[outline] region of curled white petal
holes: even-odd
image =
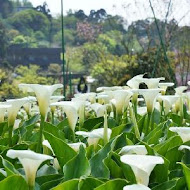
[[[78,152],[81,145],[85,148],[86,148],[86,145],[84,143],[80,142],[76,143],[68,143],[68,144],[71,148],[77,152]]]
[[[170,131],[178,133],[178,134],[181,138],[184,143],[188,141],[190,141],[190,127],[170,127],[169,129]]]
[[[119,154],[123,155],[128,154],[133,154],[142,155],[146,155],[148,153],[146,148],[145,145],[128,145],[124,147],[123,147],[119,153]]]
[[[185,145],[181,145],[178,150],[183,151],[185,149],[189,150],[190,152],[190,146]]]
[[[157,164],[164,164],[164,159],[158,156],[142,155],[123,155],[125,156],[121,156],[121,158],[120,158],[122,162],[129,165],[132,169],[135,175],[138,184],[139,183],[148,186],[150,173],[151,173],[154,168]]]
[[[123,188],[123,190],[152,190],[150,188],[144,185],[140,184],[135,184],[131,185],[128,185]]]

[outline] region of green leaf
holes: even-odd
[[[29,126],[37,123],[38,120],[39,122],[40,116],[41,115],[35,115],[28,120],[24,121],[20,128],[24,128],[23,129],[27,126]]]
[[[79,189],[82,190],[93,190],[97,187],[103,184],[103,182],[98,179],[90,177],[89,178],[81,179],[80,180],[79,185]]]
[[[84,122],[83,128],[87,129],[89,131],[93,130],[97,124],[98,125],[99,125],[103,123],[104,119],[103,117],[99,117],[97,118],[89,119]]]
[[[90,163],[92,176],[97,177],[108,178],[110,177],[110,173],[108,167],[104,164],[104,160],[108,155],[111,150],[112,152],[115,142],[110,141],[109,143],[108,143],[99,151],[90,159]]]
[[[0,124],[0,137],[5,131],[6,133],[6,129],[8,129],[8,123],[7,122],[3,122],[1,123]]]
[[[28,186],[25,180],[22,176],[17,175],[13,175],[11,176],[10,176],[6,178],[0,182],[0,189],[5,190],[28,190]]]
[[[36,181],[41,187],[41,185],[50,181],[59,180],[57,179],[62,180],[63,176],[62,174],[54,174],[52,175],[46,175],[38,177],[36,177]]]
[[[49,133],[44,130],[44,134],[45,138],[46,139],[48,140],[56,156],[61,167],[61,168],[71,159],[77,154],[70,146],[65,143],[62,139],[58,138],[52,134]]]
[[[65,140],[65,137],[63,136],[65,136],[63,132],[60,130],[59,129],[59,128],[55,126],[50,123],[45,122],[44,125],[44,131],[45,131],[53,135],[58,138],[63,139],[61,140]]]
[[[171,113],[171,118],[175,124],[176,123],[178,126],[182,126],[183,121],[183,117],[182,119],[179,115],[173,113],[172,115]]]
[[[79,179],[74,179],[67,181],[59,185],[52,189],[53,190],[78,190],[78,187]]]
[[[88,159],[86,158],[86,154],[85,150],[83,146],[80,146],[79,153],[72,159],[68,162],[67,162],[63,168],[64,176],[65,176],[65,180],[69,180],[75,178],[80,178],[82,176],[89,176],[91,172],[90,165]]]
[[[112,128],[112,132],[111,137],[112,138],[116,136],[121,134],[122,132],[127,131],[127,128],[129,125],[126,126],[126,124],[122,124],[122,125]]]
[[[7,174],[7,176],[9,176],[14,175],[19,173],[12,164],[11,162],[10,164],[10,162],[6,160],[1,156],[2,162],[3,165]]]
[[[183,168],[183,172],[185,176],[186,181],[188,188],[189,190],[190,188],[190,179],[189,181],[190,177],[190,168],[188,167],[184,164],[180,162],[179,164],[181,164]]]
[[[116,180],[111,180],[96,188],[93,190],[123,190],[123,187],[129,184],[128,183],[126,180],[118,179],[114,179]]]
[[[168,181],[158,185],[151,189],[154,190],[172,190],[175,186],[176,188],[177,180],[170,180],[172,181]]]

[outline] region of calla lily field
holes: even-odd
[[[25,94],[24,98],[7,100],[0,103],[0,189],[15,190],[46,190],[50,189],[57,190],[190,190],[190,93],[186,92],[190,83],[189,81],[187,86],[181,86],[174,88],[174,83],[166,81],[164,77],[156,78],[145,78],[144,75],[138,75],[127,81],[126,86],[98,87],[95,92],[91,92],[83,94],[75,94],[71,100],[66,101],[64,97],[56,92],[57,89],[63,89],[63,84],[56,84],[51,86],[35,84],[19,84],[19,89]]]

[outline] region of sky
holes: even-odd
[[[86,14],[89,14],[90,10],[94,9],[95,10],[102,8],[106,10],[108,14],[116,15],[117,14],[123,16],[128,21],[129,25],[131,22],[136,20],[149,18],[153,16],[150,7],[149,0],[63,0],[64,8],[64,13],[65,13],[70,9],[74,10],[78,10],[80,9],[84,10]],[[172,0],[172,9],[170,9],[172,13],[173,14],[169,14],[168,19],[170,20],[174,18],[178,21],[180,25],[190,25],[190,0]],[[155,8],[155,12],[156,16],[160,19],[164,19],[166,14],[168,5],[170,1],[171,0],[151,0],[154,8]],[[39,4],[43,4],[44,1],[46,1],[51,12],[54,15],[60,14],[61,10],[61,0],[30,0],[34,6],[41,5]]]

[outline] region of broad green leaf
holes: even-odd
[[[119,190],[123,190],[123,187],[129,184],[128,183],[127,181],[123,179],[124,180],[120,179],[113,179],[115,180],[111,180],[96,188],[93,190],[117,190],[115,189]]]
[[[19,173],[12,164],[13,163],[11,163],[3,158],[4,157],[1,157],[3,166],[4,166],[5,170],[7,174],[7,176],[9,176],[14,175]]]
[[[52,134],[49,133],[44,130],[44,134],[45,138],[46,139],[48,140],[56,156],[61,167],[61,168],[71,159],[76,155],[76,153],[70,146],[65,143],[62,139],[58,138]]]
[[[172,115],[171,113],[171,118],[175,124],[176,123],[178,126],[182,126],[183,121],[183,117],[182,119],[179,115],[173,113]]]
[[[63,175],[61,174],[55,174],[51,175],[46,175],[38,177],[36,177],[36,181],[41,187],[41,185],[50,181],[59,180],[57,179],[62,180],[63,179]]]
[[[79,179],[74,179],[67,181],[51,189],[54,190],[78,190],[78,187]]]
[[[186,167],[188,166],[180,162],[179,164],[181,164],[183,168],[183,172],[185,176],[186,182],[189,190],[190,188],[190,168],[188,167]]]
[[[28,190],[28,186],[25,180],[22,176],[18,175],[13,175],[11,176],[10,176],[6,178],[0,182],[0,189],[5,190]]]
[[[108,143],[100,150],[90,159],[91,172],[92,176],[96,177],[109,178],[110,174],[108,167],[105,165],[104,160],[108,155],[110,151],[112,151],[115,144],[115,141],[111,141]]]
[[[162,183],[158,185],[151,189],[154,190],[173,190],[174,187],[176,187],[177,181],[178,180],[173,180],[169,181]]]
[[[24,121],[22,125],[21,124],[21,128],[23,128],[27,126],[35,124],[39,121],[40,117],[40,115],[35,115],[28,120]]]
[[[83,128],[88,129],[86,130],[90,131],[94,129],[96,125],[102,124],[104,120],[103,117],[98,117],[100,118],[95,118],[86,120],[84,123]]]
[[[59,123],[56,127],[60,130],[63,130],[65,128],[63,127],[69,126],[68,119],[65,119]]]
[[[90,167],[90,165],[88,159],[87,159],[85,150],[83,146],[80,146],[80,148],[79,152],[74,158],[69,161],[64,165],[63,169],[65,180],[69,180],[75,178],[79,178],[83,176],[89,176],[91,172]]]
[[[84,179],[80,179],[79,186],[79,190],[93,190],[97,187],[103,184],[103,182],[98,179],[90,177]]]
[[[125,132],[129,131],[127,130],[129,126],[132,126],[130,125],[122,124],[122,125],[112,128],[112,131],[111,138],[114,138],[116,136],[122,134],[120,133],[127,131]]]
[[[64,133],[60,130],[59,129],[59,128],[49,123],[45,122],[44,125],[44,131],[45,131],[53,135],[58,138],[63,139],[61,140],[65,140]]]
[[[60,185],[60,182],[64,179],[61,178],[57,178],[59,179],[53,179],[55,180],[48,181],[45,183],[44,183],[40,186],[40,190],[45,190],[50,189],[58,185],[59,183]]]
[[[52,166],[47,166],[49,165],[45,164],[37,171],[37,176],[40,177],[38,176],[50,175],[57,174],[58,173],[56,169]]]
[[[7,122],[3,122],[1,123],[0,124],[0,135],[1,137],[3,133],[5,133],[8,128],[8,123]]]

